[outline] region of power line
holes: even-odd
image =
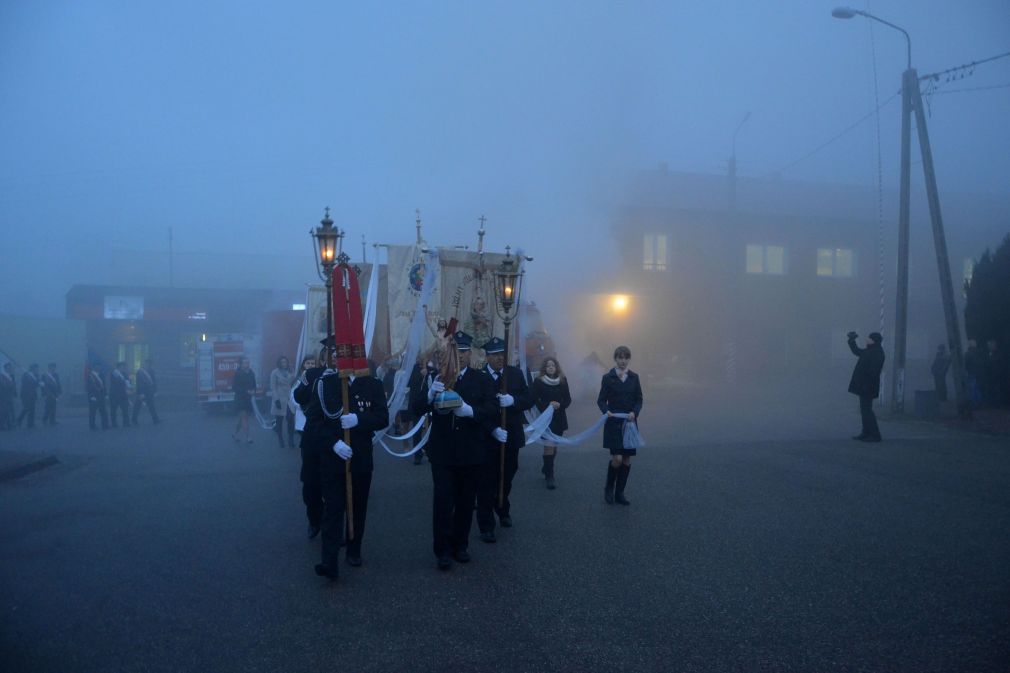
[[[980,91],[1010,88],[1010,84],[1002,84],[1000,85],[985,86],[946,90],[939,90],[931,92],[931,95],[939,95],[955,93]]]
[[[972,69],[976,66],[1010,56],[1010,51],[999,54],[977,61],[973,61],[967,64],[950,68],[934,73],[923,75],[919,77],[920,81],[929,79],[938,80],[940,76],[951,73],[968,69]]]
[[[826,141],[800,157],[776,171],[778,173],[784,172],[799,163],[807,159],[845,135],[876,114],[901,94],[899,90],[891,96],[873,110],[860,118]]]

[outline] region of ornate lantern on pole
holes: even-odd
[[[505,365],[499,378],[501,394],[507,393],[506,380],[506,372],[510,358],[510,327],[518,312],[524,272],[519,269],[519,260],[511,254],[510,246],[506,246],[506,256],[494,273],[496,295],[495,304],[496,311],[504,325],[504,333]],[[500,443],[499,492],[498,498],[499,508],[504,504],[504,477],[505,443]],[[506,408],[501,408],[501,428],[506,429]]]
[[[327,342],[326,355],[326,367],[333,367],[332,354],[332,348],[329,341],[333,334],[333,316],[332,293],[333,271],[337,258],[338,239],[344,234],[334,226],[327,207],[319,226],[309,232],[314,244],[317,272],[326,285],[327,306],[326,323],[326,338]]]

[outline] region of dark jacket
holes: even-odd
[[[935,357],[931,367],[931,372],[934,377],[945,378],[951,363],[951,356],[945,352],[943,353],[938,352]]]
[[[256,388],[255,373],[250,369],[246,371],[239,369],[234,372],[232,387],[235,396],[235,402],[242,403],[250,401]]]
[[[532,382],[531,391],[535,406],[542,412],[547,409],[551,402],[558,402],[560,405],[559,409],[555,410],[549,428],[552,433],[560,435],[568,429],[566,410],[571,405],[571,397],[566,377],[562,378],[555,386],[544,381],[543,377],[539,377]]]
[[[62,387],[58,373],[50,372],[48,372],[42,376],[42,383],[43,393],[46,398],[54,400],[59,398],[62,393]]]
[[[441,466],[467,466],[484,464],[486,457],[486,445],[491,432],[500,420],[499,408],[492,379],[485,372],[468,367],[453,388],[474,411],[474,417],[458,417],[450,412],[445,414],[436,412],[428,401],[427,395],[432,379],[426,375],[416,392],[412,389],[411,409],[416,418],[426,413],[431,413],[431,431],[428,442],[424,448],[431,464]]]
[[[534,401],[522,370],[514,366],[506,366],[503,370],[506,383],[506,392],[514,397],[514,404],[506,409],[506,421],[505,428],[508,434],[507,449],[516,451],[526,445],[523,429],[525,422],[525,411],[532,407]],[[495,380],[495,375],[488,365],[484,372],[492,379],[495,395],[501,392],[501,382]],[[501,409],[496,396],[494,405],[498,407],[495,426],[501,427]],[[491,448],[496,451],[500,449],[500,443],[489,435],[487,439]]]
[[[325,370],[322,366],[304,371],[304,377],[299,377],[299,382],[293,391],[292,395],[306,417],[301,439],[300,446],[306,448],[313,447],[322,424],[323,415],[314,385]]]
[[[128,382],[127,375],[123,374],[117,375],[118,370],[114,369],[109,376],[109,395],[110,399],[119,401],[127,399],[128,395]]]
[[[89,374],[86,381],[86,388],[89,398],[99,402],[106,397],[106,388],[101,376],[97,371],[93,370]]]
[[[136,387],[138,396],[153,396],[157,391],[157,386],[155,374],[152,368],[140,367],[136,373]]]
[[[374,467],[373,458],[373,441],[374,433],[388,426],[388,408],[381,382],[373,376],[368,375],[357,377],[348,384],[349,411],[358,416],[358,425],[349,430],[350,439],[349,443],[353,451],[350,468],[352,473],[372,472]],[[316,387],[321,386],[326,407],[331,414],[338,410],[342,413],[342,380],[338,374],[326,374],[317,380]],[[339,417],[334,419],[324,414],[316,437],[320,450],[332,451],[332,446],[339,440],[347,441]],[[320,404],[316,391],[316,405]]]
[[[853,354],[859,358],[854,368],[848,389],[850,393],[860,396],[869,396],[876,399],[879,395],[880,387],[880,376],[885,359],[882,347],[878,344],[872,343],[866,348],[859,348],[856,344],[854,337],[848,340],[848,345]]]
[[[636,421],[640,415],[643,403],[643,395],[639,377],[634,371],[628,370],[626,379],[622,382],[618,376],[614,367],[602,377],[600,392],[598,396],[597,405],[601,412],[627,413],[634,412]],[[608,418],[604,426],[604,436],[603,447],[610,449],[623,449],[623,426],[626,419],[614,418]]]
[[[24,373],[21,380],[20,396],[23,404],[34,404],[37,399],[39,384],[37,376],[29,371]]]

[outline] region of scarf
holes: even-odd
[[[547,384],[554,386],[559,385],[561,378],[560,376],[552,378],[544,374],[539,378]]]

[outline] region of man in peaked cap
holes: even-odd
[[[477,519],[482,542],[495,543],[495,513],[503,529],[512,526],[509,497],[513,480],[518,468],[518,452],[526,444],[523,429],[524,412],[534,404],[523,372],[517,366],[505,366],[505,342],[498,337],[494,337],[483,345],[487,360],[486,373],[494,382],[497,410],[495,428],[485,436],[487,457],[481,476],[477,499]],[[503,480],[504,498],[499,504],[499,485],[501,478],[500,452],[503,442],[505,447],[504,476]],[[501,410],[505,411],[505,429],[500,428]]]
[[[879,396],[880,384],[880,376],[885,359],[885,355],[881,346],[882,336],[879,332],[870,332],[864,349],[856,345],[857,334],[849,331],[847,338],[848,347],[858,359],[853,371],[848,390],[859,397],[862,423],[862,432],[852,439],[869,442],[881,442],[881,436],[873,408],[873,400]]]
[[[491,379],[485,373],[469,367],[472,337],[460,330],[453,337],[459,356],[460,372],[451,387],[461,398],[462,404],[450,412],[438,411],[433,405],[437,395],[445,390],[447,382],[441,381],[439,374],[426,376],[416,392],[412,390],[411,408],[416,418],[426,413],[431,413],[431,428],[426,450],[432,470],[433,488],[433,548],[439,570],[450,570],[453,559],[460,563],[469,563],[468,543],[481,467],[486,458],[485,440],[495,426],[498,408]]]

